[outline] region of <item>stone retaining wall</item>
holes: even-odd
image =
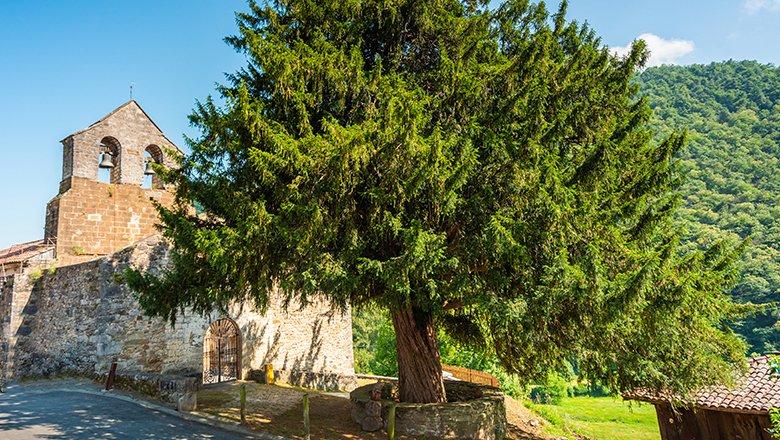
[[[496,388],[459,381],[444,381],[449,402],[445,403],[424,404],[404,403],[396,403],[396,420],[395,431],[397,435],[431,439],[469,439],[488,440],[505,439],[507,435],[506,413],[503,394]],[[363,419],[367,417],[366,406],[370,400],[369,393],[377,385],[371,384],[356,389],[350,393],[353,420],[357,423],[363,425]],[[386,399],[382,404],[382,418],[386,429],[389,403]]]
[[[205,329],[203,319],[193,316],[183,316],[174,329],[161,320],[145,317],[131,292],[122,283],[121,274],[130,264],[158,271],[167,261],[167,246],[157,238],[143,241],[110,257],[57,268],[54,272],[48,272],[36,281],[24,311],[14,356],[14,372],[16,376],[45,376],[64,372],[82,375],[91,375],[105,373],[116,358],[121,372],[145,372],[159,374],[178,372],[186,374],[196,373],[202,358],[197,340]]]
[[[12,372],[15,377],[54,375],[68,373],[91,377],[107,374],[112,361],[117,360],[119,374],[125,376],[149,374],[176,377],[198,376],[202,372],[203,338],[211,321],[223,317],[218,314],[207,317],[190,314],[179,316],[174,327],[159,319],[145,317],[136,299],[123,283],[121,275],[127,267],[133,266],[159,272],[167,264],[168,246],[160,237],[151,237],[108,257],[46,271],[34,283],[24,305],[15,308],[19,327],[14,335],[16,339]],[[268,311],[261,313],[249,306],[233,306],[228,316],[237,323],[241,332],[243,375],[253,369],[260,370],[270,362],[276,370],[296,372],[288,377],[299,385],[328,388],[354,383],[350,314],[335,313],[327,302],[321,301],[301,310],[293,304],[287,312],[283,307],[279,292],[272,292]]]
[[[143,394],[175,406],[181,397],[195,395],[200,387],[200,376],[191,377],[171,376],[142,373],[137,374],[120,374],[115,377],[114,388]],[[97,377],[101,383],[105,383],[107,375],[101,375]]]

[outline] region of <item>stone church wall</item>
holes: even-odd
[[[166,190],[145,189],[136,185],[111,184],[77,177],[73,177],[63,181],[61,193],[48,204],[46,219],[46,238],[56,238],[57,258],[60,264],[65,264],[88,260],[111,253],[134,243],[157,232],[158,214],[152,200],[167,205],[172,204],[173,195]]]
[[[145,317],[132,293],[122,284],[121,273],[131,265],[158,271],[167,264],[168,246],[158,237],[151,237],[102,259],[65,266],[46,272],[35,282],[20,318],[22,322],[13,357],[13,374],[17,377],[72,373],[91,376],[106,375],[112,361],[116,358],[119,375],[150,374],[182,377],[202,374],[203,338],[210,322],[222,317],[216,313],[209,317],[188,314],[179,317],[174,328],[160,319]],[[328,303],[319,302],[301,310],[291,306],[289,313],[284,310],[275,291],[268,310],[261,314],[248,305],[232,307],[229,315],[238,325],[242,334],[243,347],[242,363],[244,376],[251,376],[251,370],[261,370],[266,363],[272,363],[281,377],[300,385],[324,388],[349,388],[354,381],[350,315],[332,311]]]
[[[165,261],[166,246],[155,240],[145,240],[110,257],[82,263],[58,267],[54,272],[48,271],[35,282],[22,318],[23,324],[15,349],[14,370],[15,376],[44,375],[67,372],[91,375],[106,370],[115,356],[123,370],[160,373],[197,368],[198,355],[180,356],[184,353],[197,351],[185,347],[192,342],[182,337],[182,333],[199,331],[202,326],[183,320],[173,330],[162,321],[144,317],[132,295],[121,283],[120,273],[131,263],[144,267],[160,268]]]
[[[273,364],[278,379],[296,385],[324,389],[352,389],[356,384],[354,380],[354,366],[351,313],[348,308],[345,314],[331,308],[330,304],[321,299],[302,309],[293,303],[286,311],[283,307],[281,293],[277,291],[272,294],[268,309],[262,319],[255,319],[252,313],[240,313],[236,306],[230,315],[234,315],[244,337],[244,369],[248,375],[253,371],[262,371],[264,364]]]
[[[168,206],[174,197],[157,176],[152,176],[152,188],[144,188],[146,161],[157,162],[169,167],[176,166],[176,158],[182,153],[165,136],[135,101],[129,101],[90,126],[63,139],[63,158],[62,177],[58,194],[48,203],[46,213],[45,240],[56,243],[56,255],[60,265],[86,261],[111,254],[157,232],[158,215],[152,200]],[[99,163],[104,151],[111,151],[110,183],[101,181]]]
[[[144,178],[144,152],[146,148],[153,145],[163,150],[163,163],[168,166],[174,166],[176,162],[172,156],[177,150],[174,144],[170,142],[134,100],[124,104],[86,129],[74,133],[63,140],[63,180],[73,177],[78,177],[98,181],[98,158],[102,150],[100,145],[110,138],[117,148],[114,159],[115,167],[112,171],[112,183],[140,185]]]

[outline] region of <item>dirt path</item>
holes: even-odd
[[[313,391],[281,386],[273,386],[247,382],[247,423],[252,428],[295,439],[302,439],[303,427],[302,416],[303,410],[302,403],[303,395],[308,392],[310,396],[310,414],[312,438],[323,439],[387,439],[383,432],[369,433],[361,431],[359,426],[351,420],[349,400],[344,397]],[[232,382],[204,388],[198,395],[198,403],[199,411],[228,418],[236,421],[240,421],[239,404],[239,391],[240,383]]]
[[[549,438],[543,432],[544,420],[527,408],[520,402],[508,396],[505,399],[505,404],[509,429],[509,438],[513,440],[548,440]]]

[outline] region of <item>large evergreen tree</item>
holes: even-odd
[[[507,370],[530,380],[574,358],[581,372],[618,390],[641,385],[684,392],[703,383],[726,379],[741,360],[745,346],[723,322],[737,308],[722,291],[735,275],[732,263],[738,250],[716,245],[705,251],[681,252],[670,219],[678,203],[675,155],[685,142],[679,133],[654,143],[648,126],[650,111],[631,80],[647,53],[640,41],[625,59],[613,57],[590,28],[565,20],[565,4],[551,16],[544,5],[511,0],[494,9],[480,0],[280,0],[261,5],[250,2],[250,12],[238,14],[239,34],[227,39],[249,62],[218,89],[226,104],[219,106],[209,99],[199,104],[190,119],[202,132],[179,169],[165,173],[177,186],[177,207],[160,208],[164,234],[173,242],[172,267],[161,277],[133,272],[127,277],[147,312],[173,320],[185,308],[203,314],[234,301],[252,301],[262,308],[274,282],[281,286],[288,299],[305,303],[316,295],[326,295],[337,307],[370,302],[389,309],[395,330],[401,399],[405,401],[445,401],[436,328],[463,342],[488,347]]]

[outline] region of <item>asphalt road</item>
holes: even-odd
[[[21,390],[0,395],[0,440],[83,439],[182,439],[209,439],[230,440],[248,438],[238,434],[194,422],[188,421],[131,403],[106,397],[77,393],[47,392],[43,394],[36,394]]]

